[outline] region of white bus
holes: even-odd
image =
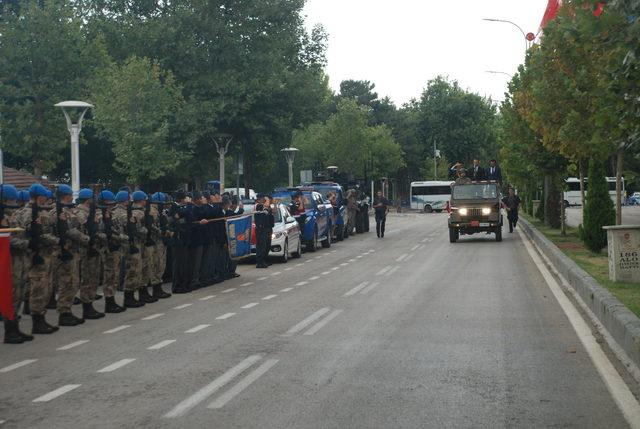
[[[410,190],[410,203],[412,209],[423,210],[429,214],[433,211],[440,212],[446,209],[446,203],[450,200],[451,192],[451,187],[452,181],[421,181],[419,182],[412,182]]]
[[[565,207],[580,205],[582,204],[580,192],[580,183],[579,178],[572,177],[565,180],[568,189],[564,193],[564,201]],[[616,177],[606,177],[610,196],[615,205],[616,199]],[[621,182],[622,192],[621,196],[624,200],[625,186],[625,181],[623,176]],[[584,179],[585,195],[586,197],[587,183],[587,178]]]

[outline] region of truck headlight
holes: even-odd
[[[491,208],[482,208],[482,214],[485,215],[489,215],[491,212]]]
[[[270,238],[275,239],[282,237],[284,233],[282,232],[275,232],[277,233],[272,233],[272,237]]]
[[[468,209],[466,208],[460,208],[458,211],[458,213],[462,216],[466,216],[468,213]]]

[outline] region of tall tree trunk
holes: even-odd
[[[549,226],[551,223],[549,207],[549,192],[551,183],[551,178],[549,174],[545,172],[544,179],[543,194],[543,198],[541,202],[545,207],[544,214],[544,223]]]
[[[560,190],[560,224],[561,234],[562,236],[566,236],[566,208],[564,202],[564,191],[562,187]]]
[[[584,175],[585,165],[584,160],[580,159],[578,166],[579,172],[580,192],[581,196],[581,205],[582,209],[584,209],[585,201],[585,190]]]
[[[624,147],[620,147],[617,152],[616,167],[616,201],[615,205],[616,209],[616,225],[621,225],[622,223],[622,175],[624,156]]]

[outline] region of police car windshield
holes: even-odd
[[[497,198],[497,186],[494,184],[470,184],[468,185],[458,185],[454,186],[453,195],[453,199],[493,199]]]

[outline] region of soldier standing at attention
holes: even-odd
[[[167,200],[166,195],[160,192],[157,192],[151,196],[152,207],[150,211],[154,224],[157,228],[156,233],[155,244],[153,248],[153,266],[150,273],[150,282],[152,289],[153,297],[157,299],[165,299],[172,295],[162,290],[162,277],[165,271],[166,265],[167,242],[170,234],[168,230],[168,218],[164,207]]]
[[[188,269],[189,277],[189,291],[195,290],[201,287],[200,280],[200,275],[203,251],[203,246],[205,242],[206,226],[206,202],[204,197],[200,191],[193,191],[192,208],[191,208],[193,219],[197,224],[192,225],[192,232],[189,239],[188,259],[189,265]]]
[[[191,206],[188,204],[190,200],[185,191],[179,190],[175,193],[176,204],[171,207],[169,214],[169,220],[173,234],[171,242],[172,250],[172,272],[173,276],[172,281],[172,292],[175,294],[189,293],[189,276],[188,269],[189,261],[188,248],[191,223],[193,220],[191,210]]]
[[[124,308],[137,308],[146,304],[135,299],[134,294],[135,289],[134,282],[137,280],[132,272],[135,268],[136,264],[139,265],[140,251],[138,245],[140,240],[136,239],[137,228],[135,224],[136,220],[133,216],[133,211],[129,209],[131,203],[128,190],[120,190],[115,197],[117,204],[113,212],[113,220],[114,224],[122,225],[127,237],[127,245],[123,248],[124,280],[125,295],[124,304]]]
[[[376,229],[377,234],[378,238],[384,238],[386,220],[386,216],[389,210],[390,203],[389,200],[384,197],[382,191],[377,191],[376,197],[373,204],[373,207],[375,211]]]
[[[10,247],[12,262],[13,301],[14,315],[14,320],[3,319],[5,331],[4,343],[13,344],[19,344],[24,342],[33,340],[33,336],[21,332],[19,328],[19,320],[18,316],[20,307],[26,296],[27,278],[27,271],[29,267],[28,241],[24,232],[11,234],[10,243]],[[8,185],[0,185],[0,204],[2,204],[2,214],[0,218],[0,228],[14,228],[19,226],[16,221],[16,216],[25,208],[19,208],[18,204],[19,194],[15,187]]]
[[[125,287],[125,306],[128,306],[127,301],[127,296],[129,296],[129,303],[137,302],[143,306],[147,303],[156,302],[150,299],[143,274],[144,267],[143,264],[148,264],[146,246],[146,240],[148,231],[144,224],[145,208],[147,201],[147,194],[139,190],[131,193],[131,216],[129,220],[131,232],[134,238],[134,243],[139,252],[130,254],[129,263],[127,266],[127,273]],[[136,300],[134,294],[137,290],[138,294],[138,299]]]
[[[356,189],[349,189],[346,195],[348,216],[347,229],[349,235],[352,235],[356,226],[356,219],[358,211],[356,193]]]
[[[141,209],[143,213],[141,225],[145,227],[146,233],[142,238],[141,253],[141,275],[138,288],[139,296],[139,300],[148,303],[153,303],[159,300],[149,293],[149,289],[155,268],[155,255],[156,243],[160,241],[160,234],[157,209],[149,200],[145,193],[143,200],[138,201],[134,208],[134,213]]]
[[[269,199],[264,195],[260,194],[257,199],[257,203],[255,207],[254,215],[256,236],[256,268],[268,268],[267,259],[269,251],[272,232],[274,224],[274,219],[270,205]]]
[[[119,313],[125,311],[126,308],[118,305],[115,301],[115,295],[119,281],[122,257],[123,254],[122,249],[126,249],[128,239],[125,233],[125,225],[118,221],[114,220],[114,212],[116,205],[116,197],[110,190],[103,190],[98,197],[98,201],[101,207],[101,229],[104,233],[106,237],[106,245],[102,247],[104,266],[103,291],[105,296],[105,313]],[[126,209],[123,214],[126,218]]]

